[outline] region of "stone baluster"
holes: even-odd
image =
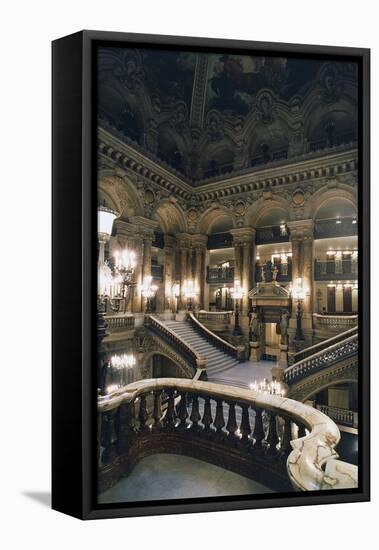
[[[268,450],[269,454],[276,455],[277,451],[276,447],[279,441],[276,424],[276,417],[275,413],[270,413],[269,418],[269,428],[266,439],[266,442],[268,446]]]
[[[168,390],[167,391],[168,397],[168,401],[166,414],[164,420],[164,425],[166,429],[173,429],[175,426],[175,417],[176,413],[175,408],[175,403],[174,390],[170,389]]]
[[[255,448],[259,448],[258,449],[262,448],[262,443],[264,439],[265,435],[263,426],[262,415],[262,410],[260,409],[256,409],[255,412],[256,413],[255,420],[253,436],[255,442],[254,444]]]
[[[283,454],[285,458],[288,456],[292,449],[291,445],[292,435],[292,423],[290,419],[285,417],[284,422],[283,432],[282,436],[280,448],[281,453]]]
[[[202,422],[204,426],[204,432],[208,432],[212,431],[211,426],[213,421],[212,416],[211,405],[211,401],[209,396],[205,396],[204,399],[204,408]]]
[[[199,427],[198,422],[199,422],[201,418],[199,410],[199,406],[198,395],[194,394],[192,396],[192,407],[191,412],[190,419],[192,423],[191,428],[191,430],[195,431],[199,431]]]
[[[127,403],[123,403],[119,408],[119,413],[117,418],[118,430],[118,450],[120,453],[125,451],[128,446],[128,441],[131,437],[135,435],[136,429],[136,425],[135,406],[134,402],[129,402]]]
[[[153,396],[154,394],[153,416],[154,422],[153,426],[153,430],[160,430],[162,426],[162,421],[161,423],[162,415],[161,401],[162,391],[160,390],[156,391],[154,391]]]
[[[114,409],[103,414],[102,429],[102,445],[104,448],[102,456],[102,464],[110,464],[117,456],[117,436],[115,423],[117,411],[117,409]]]
[[[140,399],[140,403],[138,416],[139,424],[139,430],[142,431],[146,430],[147,427],[146,424],[148,417],[146,398],[146,396],[141,394]]]
[[[188,414],[187,405],[187,395],[184,391],[181,395],[177,413],[180,420],[179,427],[181,429],[186,429],[188,424],[187,423]]]
[[[236,436],[235,432],[237,431],[238,427],[236,420],[235,403],[236,402],[230,402],[228,403],[229,407],[229,411],[227,425],[226,424],[226,429],[228,433],[228,438],[232,440],[236,440]]]
[[[216,436],[220,439],[224,437],[223,427],[225,426],[224,414],[223,411],[223,402],[221,399],[217,399],[216,402],[216,414],[215,418],[214,425],[216,429]]]
[[[242,405],[241,406],[242,410],[241,425],[240,423],[241,440],[243,443],[248,444],[249,442],[249,436],[251,432],[251,429],[249,415],[249,406],[245,404],[244,404]]]

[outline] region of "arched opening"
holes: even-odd
[[[344,144],[350,143],[356,140],[356,123],[351,113],[344,109],[338,108],[330,112],[330,110],[320,107],[314,110],[310,118],[314,122],[310,124],[306,134],[307,136],[309,151],[315,151]]]
[[[249,152],[250,164],[252,167],[269,163],[267,162],[282,160],[288,158],[289,141],[288,136],[288,130],[286,126],[283,122],[277,120],[270,124],[269,126],[263,123],[258,123],[253,130],[253,138],[250,145]]]
[[[154,353],[151,358],[152,378],[163,378],[167,377],[176,378],[186,378],[181,367],[166,355],[158,353]]]

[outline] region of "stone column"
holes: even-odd
[[[189,244],[188,240],[189,236],[185,233],[177,235],[177,249],[179,253],[180,259],[180,309],[186,309],[186,299],[184,293],[184,285],[188,277],[188,258]]]
[[[193,235],[192,241],[195,251],[195,265],[194,276],[196,288],[198,289],[197,304],[200,308],[205,308],[205,298],[206,292],[205,288],[207,284],[206,282],[205,265],[205,256],[207,239],[207,235]]]
[[[234,240],[236,259],[235,279],[239,279],[245,291],[245,295],[242,304],[242,315],[248,315],[249,303],[248,293],[253,287],[254,259],[254,255],[255,229],[248,227],[244,227],[242,228],[238,228],[231,231]]]
[[[175,300],[172,293],[174,281],[173,278],[174,254],[174,237],[170,235],[164,234],[164,278],[163,282],[164,286],[164,309],[174,311],[176,304],[174,307],[173,300]]]
[[[157,227],[157,222],[141,216],[133,216],[130,220],[134,235],[134,246],[137,257],[136,258],[135,279],[136,285],[134,289],[133,306],[133,312],[140,312],[144,310],[144,306],[141,294],[141,286],[143,282],[143,277],[151,274],[151,253],[152,243],[154,236],[154,231]]]
[[[313,329],[312,326],[313,301],[313,287],[314,227],[314,223],[312,219],[299,220],[288,222],[287,225],[290,231],[290,237],[292,249],[292,285],[295,286],[297,277],[302,277],[303,287],[307,289],[302,308],[302,328],[304,336],[304,346],[312,344]],[[289,334],[293,336],[295,331],[296,323],[296,316],[297,300],[293,297],[292,306],[292,311]]]

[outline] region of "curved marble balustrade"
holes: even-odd
[[[318,372],[323,369],[331,367],[344,361],[350,358],[357,358],[358,350],[358,334],[356,333],[340,342],[338,342],[297,362],[285,369],[283,380],[289,385],[296,383],[310,375]]]
[[[163,378],[143,380],[129,385],[109,395],[98,397],[99,482],[98,487],[100,492],[117,482],[122,475],[126,475],[143,456],[160,452],[168,452],[191,455],[252,478],[277,491],[300,491],[353,488],[357,486],[357,467],[337,460],[338,456],[335,450],[340,438],[339,430],[331,419],[318,410],[288,398],[272,395],[267,395],[234,387],[185,379]],[[163,414],[162,402],[167,406]]]

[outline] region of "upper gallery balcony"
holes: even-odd
[[[234,267],[211,267],[207,266],[207,283],[234,283]]]
[[[315,281],[344,280],[356,280],[358,275],[357,271],[358,267],[357,262],[350,259],[335,260],[331,260],[323,261],[315,260],[314,265],[314,277]]]

